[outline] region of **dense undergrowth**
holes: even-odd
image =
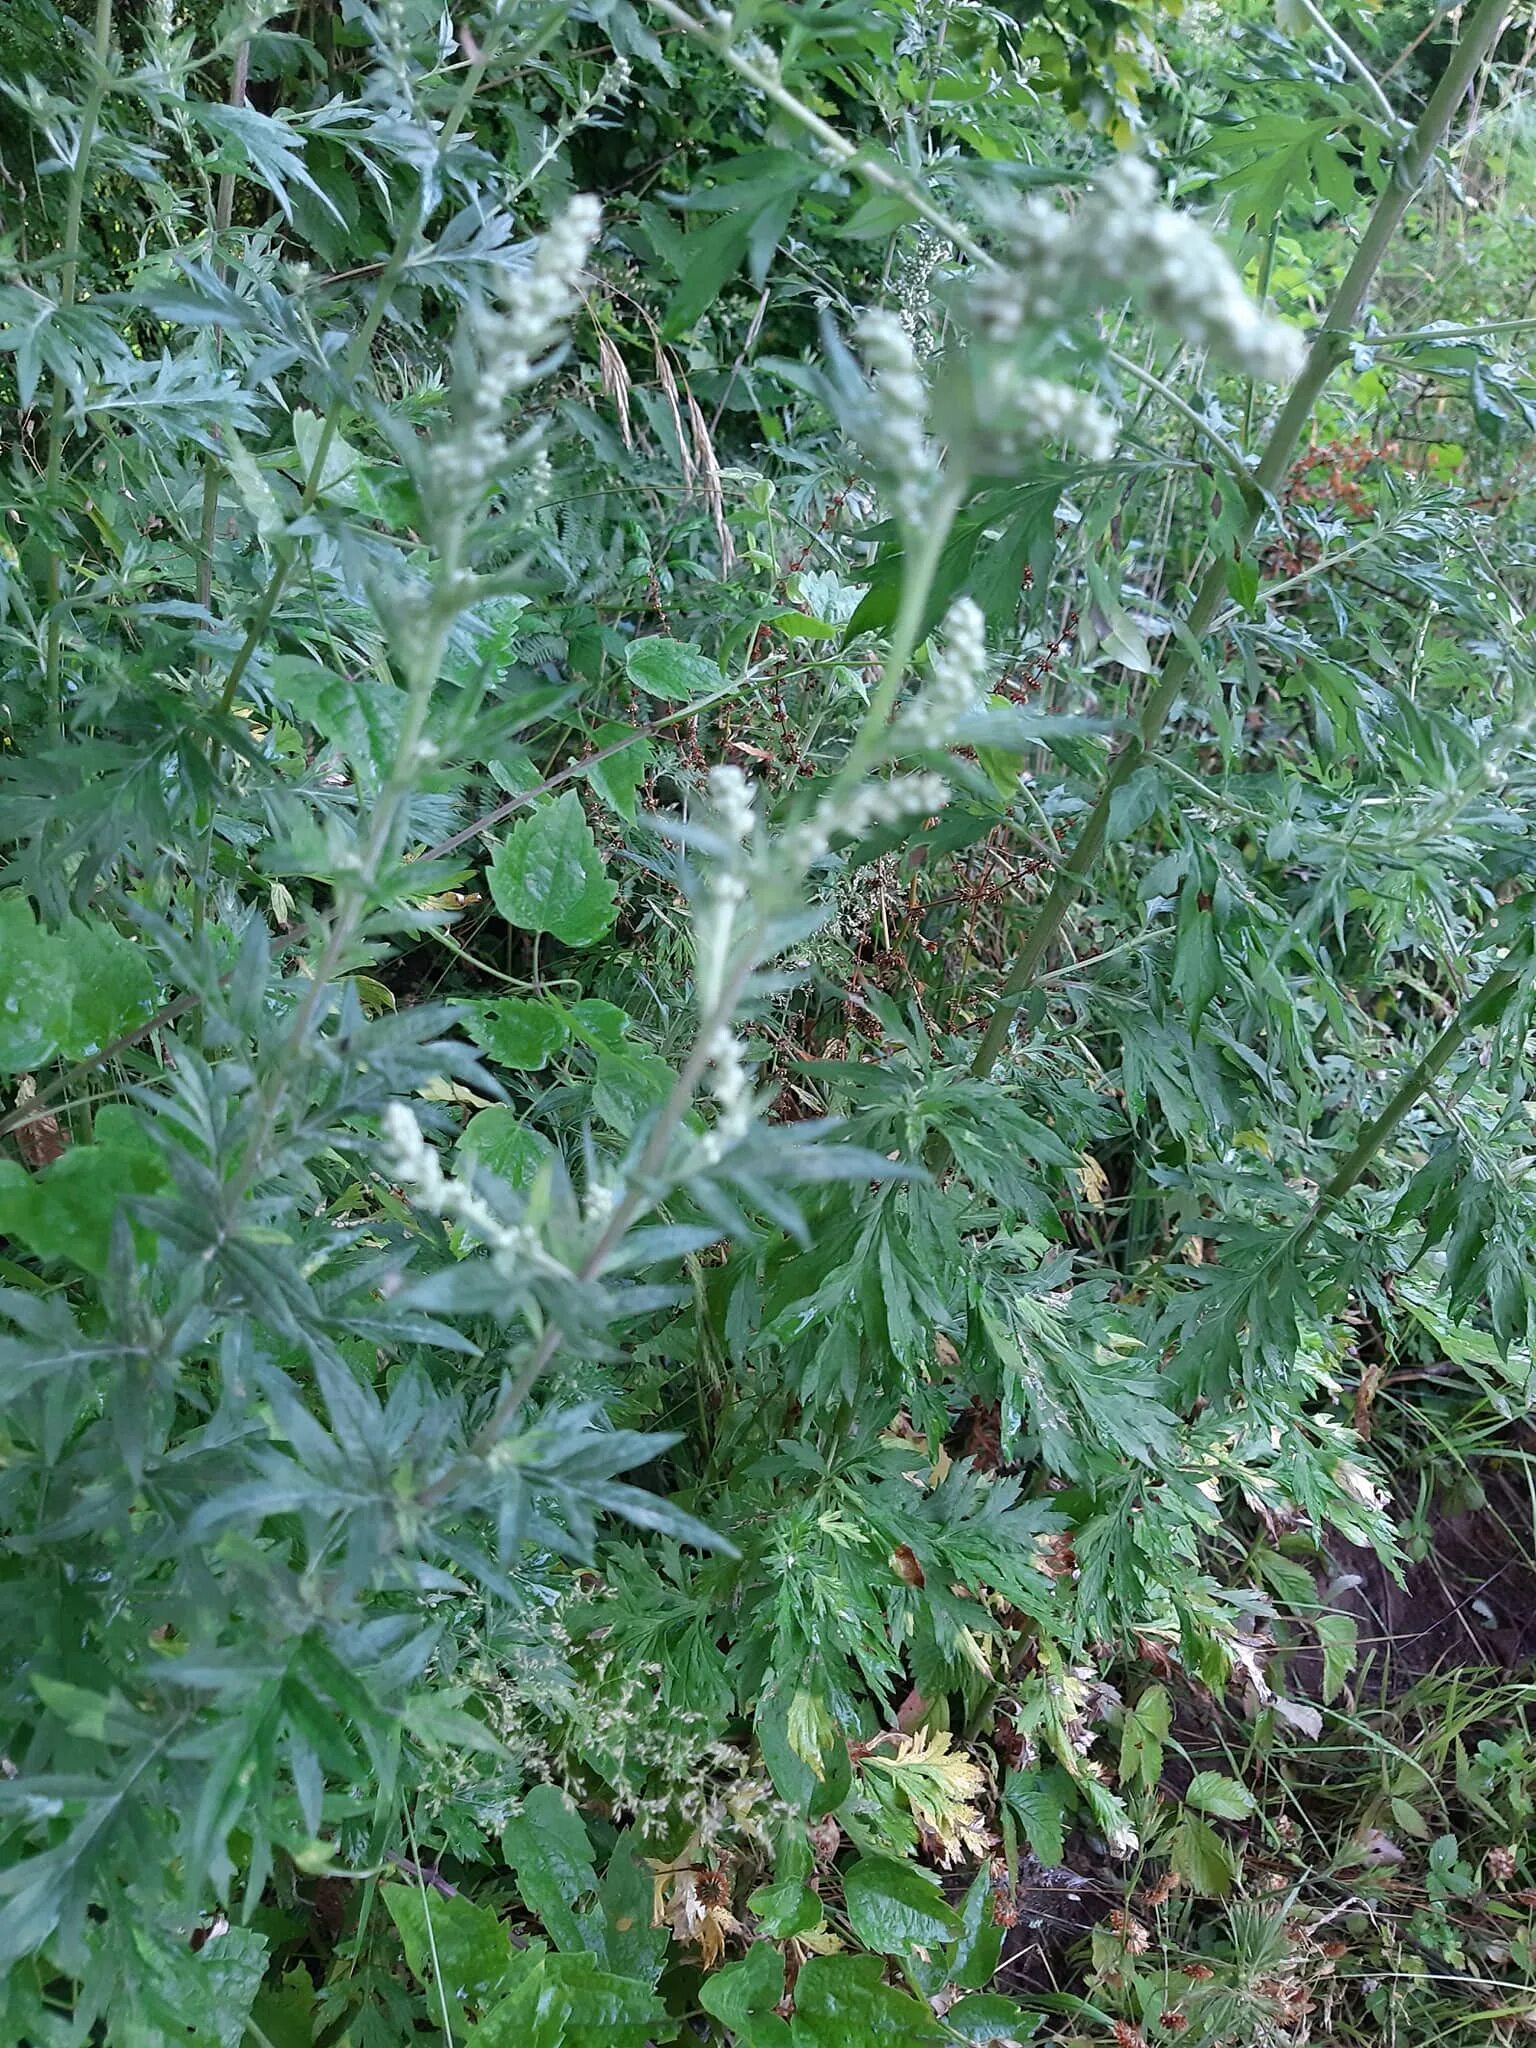
[[[1530,8],[1080,5],[494,0],[450,17],[419,1],[13,3],[0,24],[0,847],[0,2041],[375,2047],[427,2036],[484,2048],[1008,2042],[1217,2044],[1512,2039],[1536,2024],[1531,1474],[1534,685],[1531,677]]]

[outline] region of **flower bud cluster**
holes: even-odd
[[[594,197],[577,195],[540,238],[531,266],[505,276],[496,306],[478,305],[467,315],[458,340],[455,381],[458,414],[453,431],[432,448],[431,488],[445,504],[476,495],[504,465],[508,454],[503,422],[511,398],[536,380],[579,302],[578,283],[600,228],[600,208]]]
[[[879,309],[866,311],[855,334],[869,375],[869,400],[860,435],[873,459],[883,467],[890,484],[892,508],[903,527],[916,528],[926,516],[939,466],[938,455],[927,433],[929,393],[910,338],[897,316]]]
[[[504,1222],[467,1183],[444,1173],[436,1148],[427,1143],[413,1113],[401,1102],[388,1105],[382,1119],[386,1168],[421,1210],[466,1230],[486,1245],[498,1270],[510,1280],[523,1283],[534,1273],[567,1277],[566,1269],[547,1254],[534,1231]]]
[[[1073,217],[1035,196],[996,223],[1004,240],[1007,260],[1000,268],[972,279],[967,302],[971,319],[984,338],[1004,342],[1016,339],[1028,323],[1048,325],[1124,297],[1135,298],[1154,317],[1237,372],[1269,381],[1285,381],[1299,370],[1306,351],[1301,332],[1254,304],[1221,246],[1198,221],[1161,203],[1154,171],[1143,160],[1127,158],[1106,169]]]
[[[723,1027],[716,1031],[708,1044],[711,1063],[709,1087],[718,1111],[715,1123],[701,1142],[702,1163],[712,1166],[747,1135],[753,1121],[754,1107],[750,1078],[739,1039],[729,1028]]]
[[[1022,451],[1048,441],[1074,449],[1090,462],[1105,462],[1113,455],[1118,439],[1118,423],[1113,414],[1089,395],[1056,380],[1036,375],[1019,375],[1008,380],[1007,404],[999,408],[1002,442],[1015,442]]]
[[[896,749],[944,746],[949,742],[960,719],[981,707],[986,673],[985,635],[983,614],[973,600],[966,596],[955,603],[945,617],[943,643],[933,658],[931,680],[904,710],[891,735]]]
[[[937,775],[917,775],[867,783],[841,797],[828,795],[805,821],[786,832],[778,846],[779,861],[802,875],[826,855],[835,837],[859,839],[878,827],[910,817],[930,815],[945,807],[950,793],[948,784]]]

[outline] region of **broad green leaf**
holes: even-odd
[[[124,1975],[114,2005],[111,2038],[116,2048],[161,2048],[171,2040],[190,2048],[242,2048],[254,2000],[267,1964],[267,1940],[254,1929],[230,1925],[194,1950],[186,1942],[129,1922],[125,1928],[131,1963],[120,1947],[111,1960]]]
[[[1014,1769],[1008,1773],[1004,1795],[1006,1803],[1022,1825],[1032,1853],[1047,1868],[1060,1868],[1064,1854],[1065,1820],[1070,1790],[1059,1771],[1027,1772]]]
[[[547,1137],[521,1122],[514,1111],[504,1105],[492,1105],[473,1116],[455,1148],[516,1191],[525,1192],[531,1187],[553,1149]]]
[[[1190,1890],[1200,1896],[1219,1897],[1230,1891],[1234,1877],[1234,1867],[1225,1845],[1208,1824],[1192,1814],[1186,1814],[1174,1831],[1170,1846],[1170,1858],[1173,1868]]]
[[[528,932],[547,932],[571,946],[589,946],[610,929],[616,914],[615,897],[596,842],[575,791],[568,790],[518,823],[497,851],[487,872],[493,900],[507,923]]]
[[[617,1052],[601,1050],[597,1056],[593,1103],[594,1114],[619,1135],[628,1136],[642,1120],[653,1113],[667,1100],[678,1076],[658,1055],[627,1049]]]
[[[664,338],[675,341],[688,333],[715,300],[724,284],[737,271],[747,250],[755,210],[744,207],[739,211],[726,213],[706,227],[685,235],[680,249],[680,280],[663,316],[662,329]]]
[[[71,989],[69,1022],[60,1042],[60,1053],[70,1060],[88,1059],[148,1017],[155,1007],[156,985],[144,949],[103,922],[76,920],[64,926],[56,936],[56,947],[68,957]]]
[[[596,1875],[587,1830],[569,1795],[552,1785],[537,1785],[525,1796],[522,1812],[508,1821],[502,1835],[502,1848],[525,1904],[562,1950],[585,1953],[591,1945],[587,1931],[572,1909],[575,1901],[597,1891]]]
[[[945,2031],[928,2006],[885,1984],[883,1965],[878,1956],[814,1956],[803,1967],[796,1982],[791,2038],[795,2048],[928,2048],[945,2040]]]
[[[527,1959],[524,1975],[509,1997],[489,2010],[467,2036],[467,2048],[647,2048],[674,2032],[664,2006],[646,1983],[602,1971],[589,1954],[543,1954]]]
[[[721,670],[692,643],[677,641],[661,635],[632,641],[625,652],[625,670],[631,681],[649,694],[668,701],[686,701],[724,689],[726,679]]]
[[[1137,1779],[1147,1791],[1155,1790],[1162,1773],[1163,1747],[1171,1728],[1171,1710],[1168,1693],[1162,1686],[1153,1686],[1141,1695],[1134,1708],[1127,1709],[1123,1722],[1118,1776],[1122,1785]]]
[[[538,1071],[568,1042],[570,1031],[565,1015],[551,1003],[509,997],[476,1003],[468,1014],[468,1028],[478,1047],[494,1063],[519,1071]]]
[[[69,1034],[73,988],[69,959],[53,935],[37,925],[29,903],[19,892],[0,896],[0,1070],[13,1073],[31,1071],[53,1058]]]
[[[506,1993],[526,1966],[526,1956],[512,1948],[507,1931],[494,1912],[462,1895],[447,1898],[423,1886],[388,1883],[379,1888],[401,1938],[408,1968],[423,1984],[437,1983],[454,2010],[481,2010]]]
[[[1004,1930],[993,1911],[993,1889],[990,1869],[984,1861],[967,1890],[961,1909],[962,1928],[948,1966],[948,1981],[963,1989],[980,1990],[991,1982],[999,1962]]]
[[[731,2038],[743,2048],[790,2048],[791,2036],[790,2024],[773,2011],[785,1994],[785,1965],[783,1953],[770,1942],[756,1941],[742,1960],[730,1963],[703,1978],[698,1996],[704,2009],[730,2029]]]
[[[1038,2032],[1044,2020],[1041,2014],[1028,2014],[1011,1999],[995,1994],[974,1994],[961,1999],[947,2010],[944,2016],[952,2035],[963,2041],[977,2044],[977,2048],[999,2041],[1024,2042]]]
[[[824,1922],[825,1911],[820,1897],[797,1877],[783,1879],[753,1891],[747,1903],[759,1932],[775,1939],[786,1939],[815,1930]]]
[[[567,1013],[573,1035],[590,1048],[624,1051],[632,1020],[619,1006],[599,998],[583,998],[569,1005]]]
[[[639,1978],[654,1984],[664,1964],[670,1936],[666,1926],[653,1926],[653,1874],[641,1859],[642,1842],[633,1828],[618,1837],[599,1887],[599,1916],[588,1924],[594,1945],[599,1947],[606,1967],[616,1975]]]
[[[1322,1699],[1325,1705],[1331,1703],[1341,1691],[1357,1660],[1358,1626],[1355,1616],[1338,1610],[1322,1608],[1311,1617],[1323,1651]]]
[[[1248,1789],[1237,1780],[1220,1773],[1208,1770],[1195,1773],[1184,1795],[1185,1803],[1201,1812],[1220,1818],[1238,1820],[1248,1817],[1256,1810],[1257,1803]]]
[[[881,1857],[862,1857],[843,1873],[845,1906],[851,1926],[863,1946],[878,1953],[896,1956],[907,1954],[913,1947],[931,1948],[955,1938],[961,1931],[961,1921],[945,1900],[937,1878],[914,1864]]]
[[[638,735],[616,751],[590,763],[586,770],[587,778],[598,793],[626,823],[634,825],[637,813],[637,792],[651,764],[653,751],[649,740]],[[614,745],[634,729],[620,725],[603,724],[592,733],[594,748],[601,749]]]
[[[0,1158],[0,1236],[10,1236],[44,1261],[62,1260],[99,1276],[106,1271],[113,1223],[133,1197],[155,1194],[165,1186],[166,1172],[159,1149],[152,1143],[136,1112],[118,1104],[107,1104],[97,1114],[93,1142],[73,1145],[42,1171],[31,1172],[13,1160]]]

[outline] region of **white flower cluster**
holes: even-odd
[[[870,380],[870,400],[862,434],[871,455],[883,467],[890,482],[893,508],[900,523],[910,529],[919,525],[927,512],[939,459],[927,433],[928,390],[910,338],[896,315],[877,309],[865,312],[855,333]]]
[[[945,616],[943,643],[933,658],[931,680],[904,710],[891,735],[896,749],[947,745],[959,720],[980,707],[986,676],[985,622],[978,606],[968,596],[957,601]]]
[[[709,1046],[711,1069],[709,1085],[718,1113],[715,1124],[702,1140],[700,1152],[703,1164],[713,1165],[745,1137],[753,1122],[754,1106],[750,1078],[739,1039],[730,1029],[722,1027],[714,1033]]]
[[[1002,435],[1028,446],[1051,441],[1074,449],[1090,462],[1104,462],[1113,455],[1118,439],[1118,423],[1112,413],[1089,395],[1053,379],[1029,374],[1010,379],[1008,407],[1002,413]]]
[[[718,764],[709,771],[709,788],[712,822],[731,853],[711,865],[705,890],[694,915],[696,1001],[702,1014],[711,1014],[717,1006],[734,945],[736,914],[749,893],[747,844],[756,824],[753,787],[740,769],[731,764]]]
[[[938,775],[915,775],[868,783],[843,797],[829,796],[820,803],[808,819],[786,832],[779,844],[779,859],[801,875],[826,855],[835,837],[861,838],[876,827],[916,815],[926,817],[944,808],[950,793],[948,784]]]
[[[598,202],[586,194],[573,197],[540,240],[530,267],[504,276],[497,306],[481,305],[472,310],[461,329],[456,370],[458,417],[452,432],[432,448],[431,486],[448,503],[477,493],[504,464],[507,450],[502,423],[510,400],[540,375],[541,360],[560,338],[579,302],[578,283],[602,223]]]
[[[1118,296],[1136,297],[1152,315],[1241,374],[1278,382],[1297,374],[1306,353],[1301,332],[1255,305],[1219,244],[1199,222],[1162,204],[1151,166],[1129,157],[1109,167],[1072,217],[1036,196],[997,223],[1007,246],[1007,264],[972,281],[969,312],[984,336],[1004,342],[1016,338],[1027,323],[1050,324]]]
[[[709,770],[708,785],[714,821],[722,833],[733,842],[741,844],[750,836],[755,820],[753,787],[741,769],[733,764],[717,764]]]
[[[387,1169],[420,1209],[467,1230],[487,1246],[497,1267],[510,1281],[525,1282],[531,1271],[569,1278],[565,1268],[546,1253],[535,1232],[503,1221],[468,1184],[444,1173],[436,1148],[427,1143],[413,1113],[404,1103],[394,1102],[386,1108],[382,1120]]]

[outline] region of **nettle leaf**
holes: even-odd
[[[1199,1896],[1220,1897],[1230,1892],[1235,1876],[1235,1868],[1226,1846],[1207,1823],[1191,1814],[1186,1814],[1174,1831],[1170,1846],[1170,1858],[1173,1868],[1188,1887]]]
[[[1201,1771],[1194,1775],[1184,1795],[1185,1803],[1199,1811],[1222,1819],[1239,1820],[1246,1818],[1256,1811],[1257,1803],[1252,1794],[1237,1780],[1213,1771]]]
[[[653,1114],[668,1099],[677,1078],[672,1068],[658,1056],[626,1048],[622,1051],[600,1050],[597,1056],[593,1101],[593,1112],[614,1132],[628,1136],[644,1118]]]
[[[572,1909],[577,1899],[594,1894],[598,1886],[587,1830],[569,1795],[550,1785],[535,1786],[525,1797],[522,1812],[507,1823],[502,1835],[502,1847],[524,1902],[561,1949],[578,1952],[591,1947],[592,1933]]]
[[[554,1147],[542,1133],[522,1123],[511,1108],[498,1104],[476,1112],[458,1142],[456,1152],[477,1164],[519,1193],[532,1187],[545,1163],[553,1156]]]
[[[64,1261],[99,1276],[106,1272],[114,1222],[135,1197],[153,1195],[167,1184],[166,1169],[160,1153],[144,1129],[137,1113],[120,1104],[107,1104],[98,1113],[92,1142],[73,1144],[42,1170],[33,1172],[10,1159],[0,1158],[0,1237],[9,1236],[43,1261]]]
[[[878,1956],[813,1956],[797,1977],[791,2035],[794,2048],[929,2048],[946,2040],[944,2028],[927,2005],[884,1984],[884,1966]]]
[[[1048,1868],[1060,1867],[1065,1851],[1065,1822],[1072,1803],[1070,1783],[1060,1771],[1030,1772],[1013,1769],[1008,1772],[1004,1792],[1004,1803],[1019,1820],[1033,1855]]]
[[[1153,1685],[1126,1712],[1122,1728],[1119,1776],[1122,1785],[1136,1778],[1147,1791],[1155,1790],[1162,1773],[1163,1750],[1171,1729],[1171,1704],[1165,1688]]]
[[[740,2048],[791,2048],[791,2025],[774,2011],[785,1995],[785,1965],[783,1953],[769,1941],[757,1941],[742,1960],[728,1964],[702,1979],[699,1996],[703,2009],[728,2027]]]
[[[625,670],[632,683],[649,694],[668,701],[686,701],[722,690],[727,680],[717,665],[702,654],[696,644],[655,636],[633,641],[625,651]]]
[[[906,1955],[913,1947],[933,1947],[955,1938],[961,1932],[961,1921],[945,1901],[937,1876],[916,1866],[888,1858],[863,1857],[843,1873],[844,1898],[850,1924],[862,1945],[883,1955]]]
[[[496,1064],[519,1071],[538,1071],[570,1041],[570,1027],[565,1014],[552,1003],[516,998],[499,998],[474,1005],[467,1016],[468,1030],[481,1050]]]
[[[615,894],[578,796],[569,790],[521,821],[497,850],[487,874],[495,906],[511,926],[530,932],[547,932],[570,946],[590,946],[610,929],[617,914]]]
[[[29,903],[19,893],[0,897],[0,959],[5,977],[0,998],[0,1069],[11,1072],[28,1072],[52,1058],[69,1029],[72,988],[67,972],[61,975],[59,951],[53,936],[38,927]]]
[[[646,2048],[675,2032],[663,2005],[647,1983],[603,1972],[590,1955],[533,1953],[522,1958],[520,1978],[511,1995],[492,2007],[466,2035],[466,2048]]]
[[[627,824],[634,825],[637,815],[637,793],[651,765],[654,751],[649,740],[637,735],[626,744],[618,745],[633,728],[605,723],[592,733],[594,748],[598,750],[616,746],[616,750],[592,761],[586,768],[586,776],[596,791]]]
[[[436,1982],[454,2007],[480,2009],[504,1994],[517,1974],[520,1961],[511,1946],[507,1931],[494,1912],[461,1895],[448,1898],[421,1886],[386,1883],[379,1889],[402,1940],[408,1967],[422,1983]]]

